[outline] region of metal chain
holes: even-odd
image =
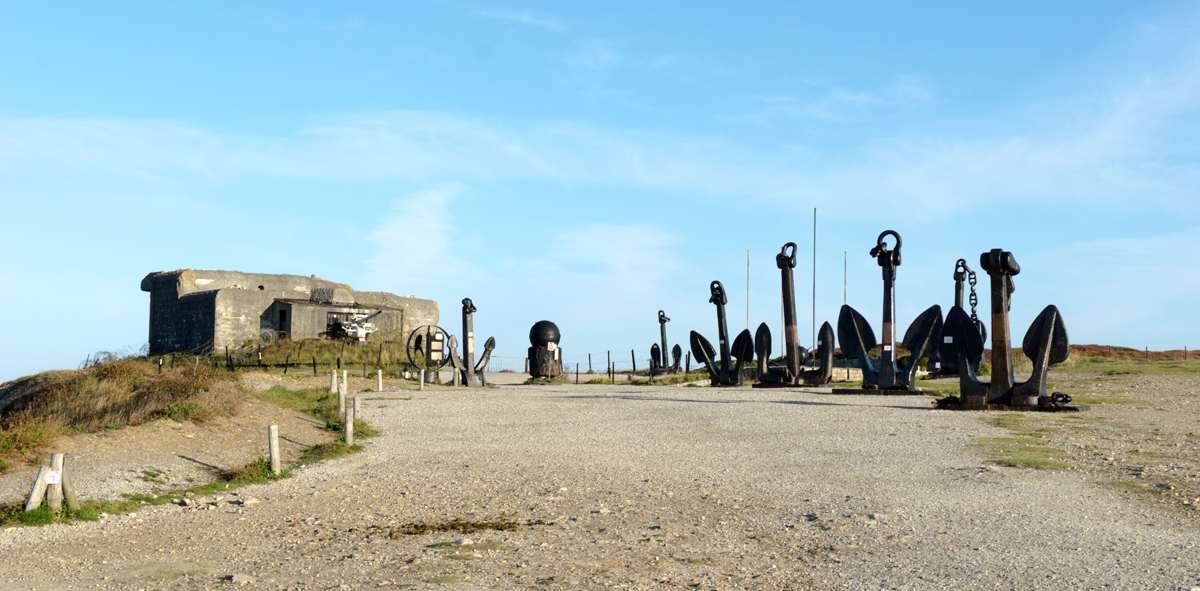
[[[976,290],[977,277],[975,272],[968,267],[966,267],[970,289],[969,300],[971,307],[971,318],[977,325],[978,319],[976,309],[978,301]]]

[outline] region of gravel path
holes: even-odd
[[[1200,535],[1194,516],[1127,499],[1079,471],[1038,471],[990,466],[973,449],[977,439],[1008,434],[979,420],[983,414],[933,410],[927,397],[830,396],[819,391],[611,386],[497,387],[479,391],[443,388],[370,395],[366,419],[384,432],[362,454],[301,470],[293,479],[204,500],[198,508],[163,506],[97,523],[0,531],[0,589],[211,589],[238,574],[254,579],[248,589],[437,588],[448,589],[850,588],[857,589],[1192,589],[1200,586]],[[407,523],[438,524],[457,519],[472,521],[510,520],[522,524],[517,530],[403,535],[393,530]]]

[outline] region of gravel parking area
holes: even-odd
[[[300,470],[293,479],[201,500],[196,507],[161,506],[91,524],[0,530],[0,589],[210,589],[247,579],[247,588],[278,589],[650,589],[657,588],[740,589],[845,588],[856,589],[1192,589],[1200,586],[1200,536],[1194,511],[1144,502],[1100,483],[1089,470],[1033,470],[989,465],[976,442],[1008,432],[980,421],[984,413],[934,410],[928,397],[832,396],[817,390],[611,386],[501,386],[478,391],[440,387],[365,395],[366,420],[382,431],[361,454]],[[403,533],[405,525],[454,522],[512,522],[516,531]]]

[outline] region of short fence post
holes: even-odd
[[[288,368],[290,361],[290,354],[289,354],[285,357],[285,361],[283,373],[286,375],[288,372]]]
[[[344,426],[344,440],[346,445],[350,446],[354,444],[353,431],[354,433],[354,422],[355,418],[353,408],[345,413]]]
[[[589,374],[593,373],[592,372],[592,362],[591,355],[589,352],[588,356],[588,360]]]
[[[352,408],[353,416],[356,417],[361,414],[360,397],[357,396],[352,398]]]
[[[315,355],[312,357],[313,373],[314,376],[318,374],[317,365]]]
[[[61,509],[62,505],[63,496],[61,480],[64,458],[63,453],[52,453],[50,468],[52,472],[57,474],[60,477],[53,483],[48,483],[47,490],[47,504],[56,511]]]
[[[631,349],[632,376],[632,374],[636,374],[636,358],[634,350]]]
[[[338,387],[337,389],[336,371],[331,369],[330,378],[330,383],[329,392],[333,393],[337,392]]]
[[[70,476],[70,470],[64,465],[60,477],[63,492],[67,506],[74,511],[78,511],[81,507]]]
[[[279,445],[279,429],[278,425],[270,425],[268,428],[268,441],[270,469],[275,475],[279,475],[281,470],[280,452]]]
[[[575,370],[576,376],[575,383],[578,384],[579,382],[579,365],[580,364],[576,363],[576,372]]]
[[[345,400],[347,393],[346,384],[343,382],[338,385],[337,398],[337,411],[339,416],[344,417],[345,413]]]
[[[381,369],[377,369],[377,392],[383,392],[383,375],[382,377],[383,372]]]
[[[685,356],[686,360],[685,371],[685,375],[690,373],[690,352],[687,352]]]
[[[426,369],[419,369],[418,373],[419,375],[419,390],[423,391],[425,383],[425,377]]]
[[[39,508],[45,496],[47,484],[46,481],[47,474],[50,470],[49,466],[44,464],[40,466],[34,485],[27,502],[25,506],[25,512],[29,512]]]
[[[160,357],[157,362],[157,371],[160,375],[161,374],[163,369],[163,358]]]

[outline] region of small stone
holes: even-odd
[[[254,578],[249,575],[243,574],[234,574],[229,577],[229,579],[232,583],[239,584],[245,584],[257,582]]]
[[[601,514],[606,515],[611,513],[611,510],[606,507],[604,507],[599,510],[600,515]]]
[[[243,505],[255,504],[260,502],[258,499],[254,498],[250,498],[243,501]]]
[[[453,544],[464,546],[473,544],[472,540],[468,538],[461,538],[463,539],[456,540]]]

